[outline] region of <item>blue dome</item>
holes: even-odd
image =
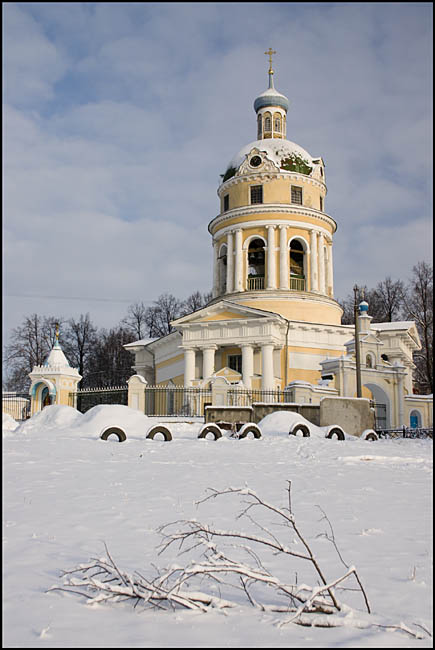
[[[359,305],[359,311],[362,312],[368,312],[369,305],[368,304],[366,301],[362,301]]]
[[[289,101],[287,97],[280,93],[274,88],[273,79],[273,73],[269,73],[269,88],[257,97],[254,102],[254,110],[257,112],[259,109],[270,106],[278,106],[282,108],[287,112],[289,107]]]

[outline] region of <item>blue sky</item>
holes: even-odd
[[[407,280],[415,263],[432,260],[432,4],[426,3],[9,3],[3,3],[4,301],[4,335],[31,313],[69,317],[89,312],[97,326],[116,326],[132,301],[151,302],[166,291],[183,299],[196,290],[209,291],[212,280],[212,247],[207,225],[218,212],[217,187],[230,159],[246,144],[256,139],[254,98],[267,87],[267,48],[274,48],[275,87],[290,99],[286,136],[326,162],[327,196],[324,209],[339,223],[334,242],[334,278],[336,298],[343,298],[357,282],[373,286],[387,276]]]

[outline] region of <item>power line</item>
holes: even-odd
[[[103,302],[133,303],[138,301],[137,300],[128,298],[123,299],[117,298],[90,297],[64,296],[52,296],[36,294],[4,294],[4,297],[11,298],[31,298],[57,300],[78,300],[82,301]],[[148,303],[152,303],[155,301],[149,300],[142,300],[139,302]]]

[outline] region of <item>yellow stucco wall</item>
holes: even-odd
[[[262,223],[268,223],[275,224],[277,220],[282,221],[288,221],[290,226],[292,221],[302,222],[307,224],[307,230],[313,226],[320,226],[332,235],[335,230],[335,225],[325,220],[312,216],[294,213],[276,212],[261,213],[260,211],[249,215],[239,216],[222,221],[218,225],[213,227],[213,233],[216,233],[219,244],[226,243],[226,235],[219,239],[219,230],[231,226],[242,225],[248,221],[253,222],[258,221],[260,229]],[[299,208],[304,206],[294,206]],[[246,233],[245,228],[242,233]],[[300,233],[302,229],[298,229]],[[257,205],[256,208],[261,207]]]
[[[266,296],[262,293],[260,298],[248,298],[239,293],[237,296],[231,296],[231,300],[238,303],[254,308],[269,311],[280,314],[286,318],[293,320],[316,323],[340,325],[342,311],[338,303],[323,303],[319,300],[318,302],[301,299],[290,299],[277,300],[272,299],[268,300]]]
[[[291,204],[291,186],[293,185],[302,188],[302,205],[308,207],[320,210],[320,197],[324,198],[326,194],[326,188],[313,183],[309,177],[297,174],[284,178],[278,178],[266,181],[260,178],[254,181],[243,179],[239,182],[229,186],[222,194],[221,201],[221,213],[224,209],[224,196],[228,194],[229,198],[229,209],[233,209],[251,204],[250,195],[250,186],[255,185],[263,185],[263,203],[268,204],[272,203]]]

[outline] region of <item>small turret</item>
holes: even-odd
[[[286,138],[286,116],[289,105],[289,101],[287,97],[277,91],[274,86],[273,76],[274,72],[272,68],[272,54],[277,53],[270,48],[265,53],[269,58],[269,85],[268,89],[259,95],[254,102],[254,109],[257,114],[257,139],[278,138]]]

